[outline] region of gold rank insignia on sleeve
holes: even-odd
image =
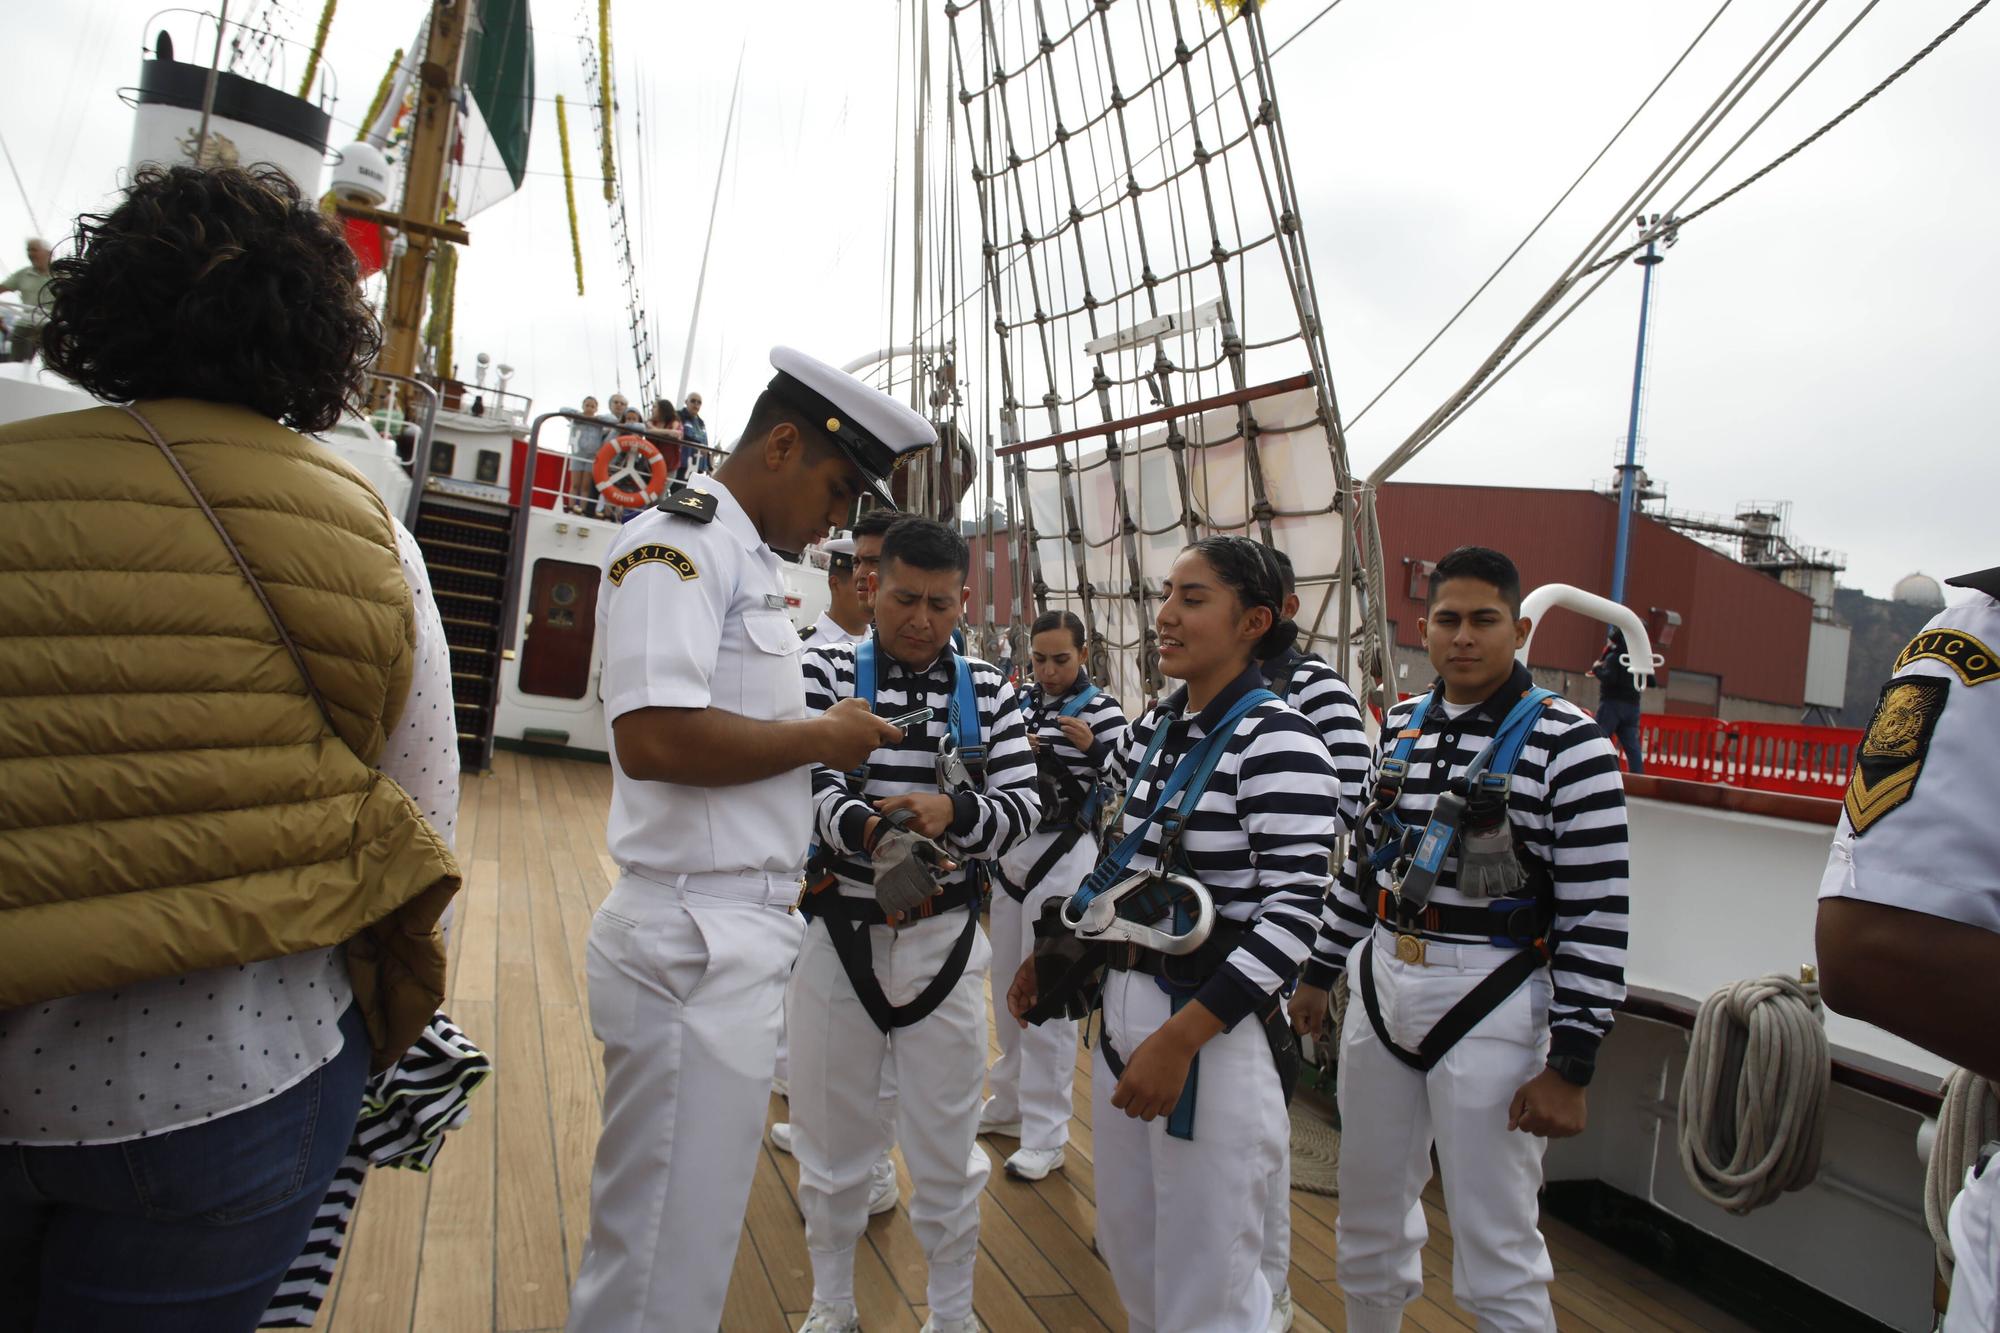
[[[661,544],[643,544],[611,563],[608,574],[610,582],[615,586],[621,584],[624,577],[638,567],[651,563],[663,564],[672,569],[683,582],[700,577],[692,561],[678,548]]]
[[[1975,686],[2000,678],[2000,658],[1977,638],[1953,628],[1928,629],[1913,639],[1897,658],[1894,669],[1899,672],[1918,659],[1938,660],[1951,667],[1966,686]]]
[[[1944,709],[1950,687],[1948,679],[1929,676],[1892,678],[1885,687],[1861,747],[1845,796],[1844,805],[1857,837],[1912,796],[1938,719]]]

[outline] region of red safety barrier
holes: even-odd
[[[1835,799],[1842,797],[1864,734],[1858,729],[1751,722],[1726,722],[1713,718],[1645,713],[1640,720],[1640,743],[1648,775]]]
[[[1642,714],[1640,720],[1640,742],[1647,774],[1690,781],[1721,782],[1727,743],[1726,724],[1712,718],[1657,714]],[[1623,750],[1619,748],[1620,762],[1624,765]]]
[[[1860,729],[1765,723],[1731,723],[1731,747],[1726,782],[1742,788],[1838,798],[1843,794],[1864,734]]]

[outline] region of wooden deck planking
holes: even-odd
[[[616,873],[601,845],[610,780],[605,766],[502,754],[493,773],[466,780],[460,845],[470,859],[451,944],[453,967],[447,1010],[496,1060],[496,1076],[427,1176],[388,1171],[367,1187],[322,1325],[345,1333],[522,1332],[561,1327],[587,1227],[589,1174],[602,1087],[601,1053],[589,1030],[585,956],[590,920]],[[1010,1180],[1000,1169],[1014,1139],[983,1139],[994,1172],[982,1197],[975,1309],[993,1333],[1122,1330],[1126,1326],[1110,1274],[1091,1247],[1095,1224],[1090,1052],[1080,1049],[1066,1169],[1038,1183]],[[1568,1226],[1549,1222],[1557,1324],[1566,1333],[1726,1331],[1747,1327]],[[797,1165],[765,1143],[760,1153],[722,1328],[733,1333],[796,1327],[811,1299],[811,1275],[797,1203]],[[923,1259],[907,1216],[907,1170],[903,1172],[904,1207],[872,1220],[856,1258],[856,1295],[868,1330],[916,1330],[925,1315]],[[1341,1333],[1346,1327],[1334,1274],[1335,1199],[1295,1191],[1292,1283],[1300,1333]],[[1408,1310],[1405,1327],[1427,1333],[1462,1333],[1474,1324],[1450,1296],[1451,1233],[1435,1179],[1424,1198],[1432,1232],[1424,1254],[1425,1295]],[[783,1119],[786,1105],[774,1096],[769,1118]]]

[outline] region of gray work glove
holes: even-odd
[[[876,901],[891,918],[909,915],[940,890],[935,873],[949,864],[947,856],[936,843],[906,828],[914,816],[905,809],[885,815],[870,853]]]
[[[1466,827],[1461,834],[1457,886],[1459,892],[1471,897],[1504,898],[1513,896],[1526,883],[1526,872],[1517,855],[1510,824],[1503,814],[1496,822],[1478,827]]]

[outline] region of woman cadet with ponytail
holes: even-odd
[[[1112,775],[1128,792],[1116,836],[1140,835],[1125,875],[1162,869],[1198,879],[1213,900],[1217,920],[1206,945],[1178,957],[1121,943],[1109,945],[1093,1080],[1099,1246],[1116,1282],[1133,1331],[1265,1328],[1274,1295],[1259,1265],[1267,1202],[1290,1129],[1279,1056],[1294,1052],[1280,1002],[1318,932],[1338,823],[1339,784],[1326,749],[1309,720],[1265,690],[1258,664],[1290,648],[1298,629],[1282,617],[1282,581],[1275,559],[1259,543],[1234,536],[1204,538],[1183,550],[1171,570],[1156,619],[1161,671],[1183,683],[1133,724],[1112,753]],[[1181,760],[1211,735],[1221,735],[1216,765],[1165,852],[1154,809]],[[1008,1002],[1017,1019],[1036,1006],[1037,978],[1032,958],[1016,974]]]

